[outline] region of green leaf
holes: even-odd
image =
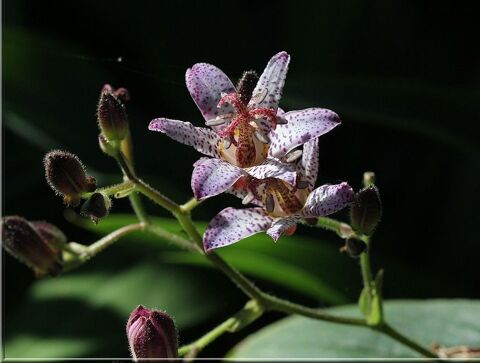
[[[8,328],[6,329],[5,356],[9,358],[50,358],[106,356],[128,356],[127,345],[124,327],[130,313],[139,304],[165,311],[174,318],[180,331],[190,328],[213,318],[223,307],[223,301],[217,298],[215,293],[219,282],[214,275],[208,277],[212,284],[204,285],[205,274],[196,274],[194,269],[163,265],[147,260],[116,270],[98,270],[83,272],[78,271],[55,278],[41,280],[32,285],[26,304],[20,308],[15,316],[8,319]],[[94,260],[101,265],[102,261]]]
[[[289,289],[296,292],[326,303],[337,304],[348,302],[349,300],[342,291],[332,286],[341,286],[342,283],[337,284],[339,276],[344,276],[346,285],[351,281],[351,275],[355,273],[356,267],[350,260],[346,258],[347,265],[342,266],[334,261],[342,258],[335,246],[331,244],[298,235],[283,238],[276,244],[266,234],[258,234],[244,240],[233,246],[218,250],[219,254],[242,272]],[[136,217],[129,215],[111,215],[96,226],[86,221],[82,224],[85,228],[100,234],[105,234],[128,223],[136,223]],[[201,256],[196,256],[186,252],[174,252],[162,255],[164,261],[202,266],[213,267]],[[165,249],[165,244],[161,244],[158,237],[145,233],[135,233],[135,243],[142,242],[159,249]],[[184,235],[176,220],[165,218],[152,218],[153,222],[171,232]],[[197,228],[203,233],[208,223],[201,222],[196,224]],[[332,239],[336,238],[333,234]]]
[[[385,358],[396,358],[419,357],[419,354],[388,337],[364,327],[349,326],[329,323],[297,316],[293,316],[279,321],[251,335],[230,352],[230,356],[234,358]],[[480,341],[480,301],[466,300],[427,300],[423,301],[407,300],[385,302],[386,316],[390,324],[401,333],[429,348],[435,343],[445,346],[465,345],[470,346],[478,346]],[[353,305],[325,309],[330,313],[340,315],[359,316],[358,307]]]

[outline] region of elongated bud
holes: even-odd
[[[97,118],[100,130],[109,141],[121,141],[128,135],[128,120],[124,105],[118,96],[113,92],[111,86],[107,85],[103,88],[97,108]],[[116,91],[119,96],[124,98],[129,97],[128,92],[124,88],[125,92],[120,92]]]
[[[108,216],[111,206],[111,202],[110,198],[106,195],[97,191],[96,193],[92,194],[90,198],[84,203],[81,209],[81,214],[85,216],[90,217],[92,221],[96,224],[101,219]]]
[[[346,242],[345,248],[349,256],[355,258],[365,251],[367,247],[366,243],[358,239],[354,238],[348,238]]]
[[[256,72],[252,70],[244,72],[242,76],[237,85],[237,92],[240,97],[240,100],[246,105],[248,104],[252,96],[253,91],[255,88],[259,78]]]
[[[367,235],[371,235],[375,229],[381,218],[382,212],[382,207],[378,189],[375,185],[371,185],[359,191],[355,196],[354,202],[352,203],[350,211],[351,217],[351,223],[354,230],[359,233]]]
[[[44,158],[45,173],[47,181],[52,189],[58,194],[63,196],[66,204],[75,206],[79,204],[80,200],[80,194],[84,192],[91,192],[95,190],[96,186],[95,179],[86,175],[84,167],[77,156],[68,152],[59,150],[53,150],[46,154]]]
[[[3,245],[6,251],[33,270],[38,278],[45,275],[57,276],[62,270],[62,251],[50,243],[47,239],[43,238],[41,233],[30,223],[22,217],[16,216],[10,216],[4,218],[2,222],[2,235]]]
[[[178,358],[178,352],[177,331],[174,322],[170,316],[163,312],[156,310],[150,310],[140,305],[132,312],[127,323],[126,330],[131,353],[134,360],[149,361],[148,358]]]
[[[65,244],[67,243],[67,239],[64,233],[57,227],[47,222],[43,221],[31,221],[30,223],[43,239],[45,241],[51,246],[56,249],[62,249]]]

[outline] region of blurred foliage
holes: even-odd
[[[201,60],[217,65],[235,80],[246,69],[262,70],[270,56],[283,48],[293,56],[281,106],[287,110],[315,106],[331,108],[340,114],[344,124],[321,140],[320,183],[346,180],[359,189],[363,170],[376,171],[385,213],[374,239],[372,253],[374,268],[385,268],[385,298],[480,297],[480,277],[476,269],[479,218],[480,146],[478,142],[480,59],[477,47],[478,22],[472,9],[463,2],[301,1],[228,1],[129,2],[125,1],[41,2],[10,0],[4,2],[3,53],[3,215],[19,214],[31,219],[45,219],[59,226],[71,240],[88,243],[98,237],[98,230],[108,231],[120,220],[102,221],[94,232],[69,224],[63,217],[63,205],[44,182],[42,157],[51,148],[65,148],[79,156],[102,185],[121,181],[116,165],[98,149],[94,109],[103,83],[129,88],[133,100],[127,105],[134,142],[137,166],[142,177],[176,201],[186,201],[191,195],[189,179],[192,167],[199,154],[159,134],[146,131],[151,118],[165,116],[200,124],[204,123],[183,83],[185,69]],[[243,304],[246,299],[217,272],[200,265],[199,260],[139,234],[120,242],[78,270],[58,278],[35,282],[29,271],[8,256],[4,258],[4,301],[6,353],[12,356],[127,356],[124,326],[129,310],[139,303],[173,311],[182,325],[181,338],[184,344],[223,320]],[[301,227],[295,236],[273,243],[264,235],[221,250],[221,254],[258,281],[266,290],[313,305],[354,301],[361,287],[356,262],[339,253],[340,239],[326,231]],[[195,219],[207,221],[226,205],[241,205],[233,196],[221,196],[201,205],[194,213]],[[204,352],[205,356],[223,354],[251,330],[225,337]],[[128,200],[115,201],[115,213],[130,213]],[[147,210],[163,218],[168,215],[147,201]],[[278,318],[274,313],[254,325],[253,329]],[[157,222],[175,229],[165,218]]]
[[[270,325],[249,337],[230,352],[229,356],[233,358],[260,358],[264,359],[291,358],[379,358],[391,357],[400,358],[420,358],[418,354],[385,335],[360,327],[354,327],[313,320],[302,317],[289,317]],[[480,314],[480,303],[468,300],[410,300],[397,300],[386,302],[385,307],[392,325],[404,334],[427,347],[431,347],[434,343],[443,347],[464,346],[477,347],[479,342],[480,321],[471,318]],[[355,304],[327,309],[331,314],[358,316],[358,308]]]

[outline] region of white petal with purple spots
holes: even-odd
[[[265,231],[271,226],[273,219],[267,215],[261,208],[242,209],[226,208],[214,217],[209,224],[203,238],[204,248],[207,252],[211,250],[233,244],[245,238],[260,232]]]
[[[292,185],[295,185],[296,175],[296,169],[294,164],[289,164],[283,163],[277,159],[268,158],[260,165],[256,166],[245,169],[248,174],[258,179],[264,179],[269,177],[281,179]]]
[[[317,178],[318,170],[319,147],[318,145],[319,141],[317,137],[305,143],[303,149],[302,158],[298,165],[298,172],[297,177],[302,181],[306,181],[308,184],[309,190],[313,190]]]
[[[275,220],[271,227],[267,230],[267,234],[269,235],[276,241],[281,237],[284,232],[293,226],[297,224],[298,220],[297,218],[290,217],[288,218],[284,218]]]
[[[220,100],[222,93],[230,93],[235,92],[235,88],[230,80],[221,70],[214,66],[206,63],[198,63],[186,71],[186,85],[193,99],[206,121],[213,119],[217,116],[228,112],[232,112],[234,110],[229,106],[225,106],[220,109],[216,108]]]
[[[290,57],[287,52],[282,51],[273,56],[270,60],[260,78],[252,94],[252,98],[249,104],[250,107],[267,108],[277,108],[282,94],[289,63]]]
[[[198,151],[206,155],[211,156],[220,159],[219,146],[222,140],[214,131],[208,128],[200,127],[194,127],[191,123],[182,121],[163,118],[159,118],[151,121],[149,125],[149,130],[161,132],[173,139],[181,143],[191,146]]]
[[[354,193],[351,187],[345,182],[334,185],[324,185],[317,188],[311,192],[301,213],[306,217],[316,217],[325,216],[336,212],[346,207],[353,201]]]
[[[244,174],[243,170],[224,161],[219,159],[201,158],[195,163],[191,181],[191,184],[194,195],[199,201],[222,193],[231,187]]]
[[[312,139],[320,136],[330,131],[341,123],[337,114],[331,110],[319,108],[310,108],[305,110],[287,112],[282,116],[289,122],[284,125],[278,125],[275,130],[271,134],[271,142],[269,150],[269,156],[280,158],[296,147]]]

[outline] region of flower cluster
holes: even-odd
[[[164,118],[154,119],[149,126],[149,130],[161,132],[175,140],[190,146],[207,156],[201,158],[195,163],[191,181],[192,189],[196,198],[202,200],[225,192],[233,194],[242,199],[243,204],[254,204],[254,208],[242,209],[226,208],[213,218],[204,235],[204,247],[206,251],[232,244],[251,235],[265,231],[276,241],[283,234],[292,234],[300,220],[328,215],[346,207],[353,201],[354,192],[346,182],[334,185],[324,185],[314,189],[318,171],[318,137],[330,131],[341,123],[337,113],[327,109],[315,108],[285,112],[279,106],[291,57],[285,52],[280,52],[272,57],[259,78],[254,71],[246,71],[236,87],[218,67],[204,63],[196,64],[186,72],[186,86],[204,118],[206,127],[197,127],[188,122]]]

